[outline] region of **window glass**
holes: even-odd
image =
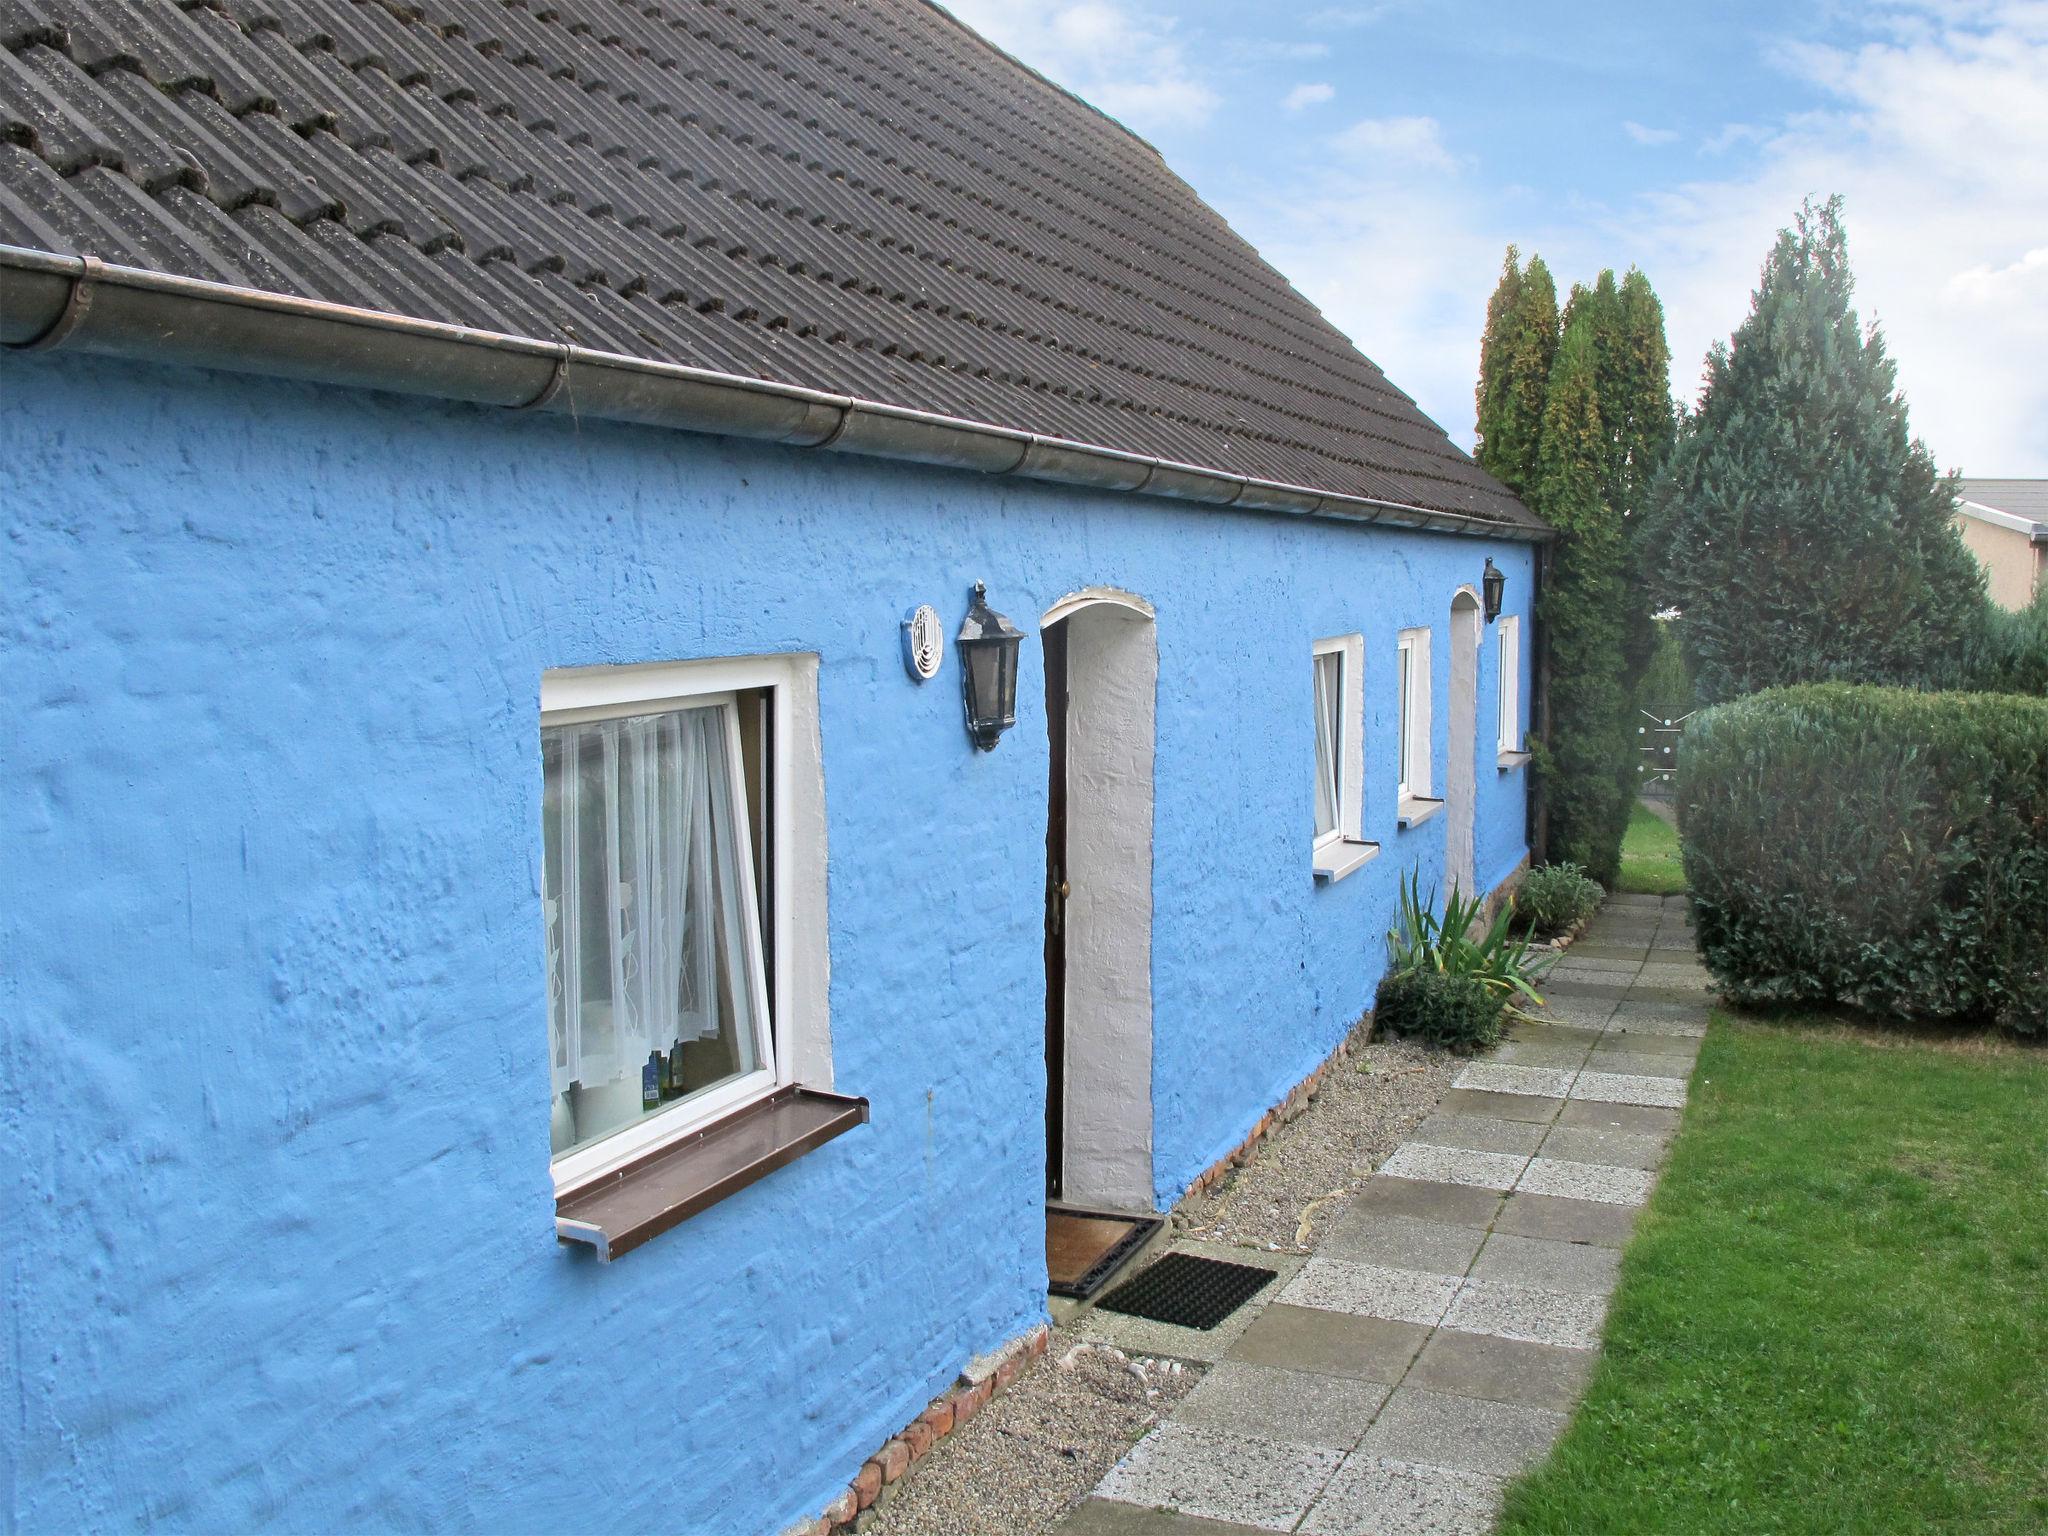
[[[1400,787],[1405,790],[1411,781],[1412,694],[1413,646],[1404,642],[1399,646],[1399,696],[1397,730],[1398,740],[1398,778]]]
[[[1341,711],[1343,695],[1342,654],[1335,651],[1314,656],[1315,756],[1315,831],[1318,838],[1336,832],[1342,799],[1341,772]]]
[[[723,702],[543,728],[544,796],[543,868],[552,1081],[551,1142],[557,1156],[612,1134],[652,1114],[764,1067],[765,990],[755,901],[754,852],[739,766],[734,707]]]

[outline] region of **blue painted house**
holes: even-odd
[[[1048,1207],[1165,1211],[1339,1046],[1371,1003],[1400,878],[1493,892],[1526,862],[1532,606],[1543,530],[1138,140],[919,1],[39,0],[0,7],[0,677],[0,1146],[6,1165],[7,1528],[777,1532],[827,1509],[866,1459],[963,1370],[1046,1318]],[[999,612],[1022,638],[972,643]]]

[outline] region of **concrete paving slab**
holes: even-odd
[[[1534,1407],[1438,1393],[1404,1385],[1392,1395],[1358,1448],[1360,1455],[1501,1477],[1513,1477],[1546,1453],[1565,1427],[1566,1415]]]
[[[1346,1451],[1354,1447],[1393,1388],[1387,1383],[1272,1367],[1239,1360],[1225,1360],[1214,1366],[1174,1413],[1174,1422]]]
[[[1570,946],[1561,958],[1576,959],[1622,960],[1643,963],[1648,956],[1650,945],[1647,940],[1634,940],[1626,942],[1598,942],[1583,940]]]
[[[1535,1193],[1623,1205],[1641,1205],[1646,1201],[1656,1176],[1643,1170],[1538,1157],[1529,1162],[1515,1188]]]
[[[1091,1497],[1070,1511],[1054,1529],[1053,1536],[1249,1536],[1256,1528],[1195,1517],[1167,1509],[1144,1507]]]
[[[1379,1168],[1382,1175],[1432,1181],[1503,1191],[1513,1187],[1527,1162],[1527,1156],[1434,1145],[1411,1140],[1398,1147]]]
[[[1605,1296],[1502,1281],[1466,1280],[1445,1315],[1444,1325],[1458,1330],[1566,1348],[1595,1349],[1599,1345],[1607,1304]]]
[[[1540,1017],[1536,1020],[1514,1019],[1509,1021],[1503,1036],[1507,1041],[1518,1043],[1566,1045],[1589,1050],[1605,1036],[1605,1027],[1601,1025],[1587,1026],[1545,1022]]]
[[[1559,1128],[1622,1131],[1634,1134],[1655,1136],[1668,1141],[1680,1123],[1681,1115],[1678,1110],[1658,1107],[1616,1104],[1585,1100],[1573,1100],[1564,1105],[1555,1123]]]
[[[1588,1070],[1610,1074],[1684,1079],[1690,1076],[1692,1060],[1668,1052],[1638,1051],[1604,1046],[1594,1049],[1583,1064]],[[1613,1042],[1617,1037],[1610,1035],[1608,1039]]]
[[[1144,1506],[1168,1506],[1183,1513],[1263,1530],[1288,1531],[1301,1519],[1343,1459],[1339,1451],[1167,1422],[1155,1428],[1114,1467],[1098,1488],[1096,1497]]]
[[[1403,1384],[1446,1394],[1523,1404],[1562,1413],[1571,1413],[1598,1357],[1596,1352],[1439,1328],[1432,1333]]]
[[[1283,1369],[1391,1384],[1399,1381],[1430,1332],[1419,1325],[1276,1303],[1266,1308],[1231,1348],[1228,1358]]]
[[[1629,995],[1631,979],[1623,976],[1595,978],[1582,974],[1553,974],[1539,983],[1539,990],[1547,999],[1553,1001],[1570,999],[1601,1000],[1618,1003]]]
[[[1615,1000],[1603,998],[1576,998],[1546,996],[1541,1006],[1517,1005],[1535,1021],[1571,1027],[1602,1028],[1615,1011]],[[1538,990],[1541,994],[1545,990],[1539,982]]]
[[[1299,1529],[1307,1536],[1488,1536],[1498,1515],[1505,1485],[1504,1479],[1440,1467],[1353,1454],[1338,1471]]]
[[[1463,1147],[1475,1150],[1531,1155],[1546,1137],[1546,1127],[1541,1124],[1507,1120],[1489,1116],[1467,1115],[1439,1111],[1424,1121],[1414,1132],[1415,1139],[1437,1146]]]
[[[1618,1021],[1601,1036],[1594,1049],[1665,1057],[1689,1067],[1701,1048],[1701,1037],[1694,1035],[1671,1035],[1648,1031],[1631,1030]]]
[[[1416,1324],[1427,1327],[1439,1322],[1461,1282],[1457,1277],[1314,1256],[1277,1298],[1278,1302]]]
[[[1493,1230],[1514,1235],[1619,1248],[1627,1243],[1639,1208],[1518,1191],[1507,1196]]]
[[[1614,959],[1588,954],[1575,945],[1555,966],[1549,974],[1554,977],[1576,974],[1634,976],[1644,964],[1640,959]]]
[[[1468,1270],[1486,1235],[1479,1228],[1350,1210],[1317,1242],[1316,1253],[1327,1257],[1443,1275],[1462,1275]]]
[[[1620,1250],[1583,1243],[1528,1238],[1498,1231],[1489,1236],[1471,1269],[1470,1278],[1495,1283],[1530,1286],[1604,1296],[1611,1293],[1618,1279]]]
[[[1454,1088],[1536,1096],[1568,1097],[1576,1074],[1570,1071],[1476,1062],[1465,1068],[1453,1082]]]
[[[1686,1097],[1686,1083],[1680,1079],[1600,1072],[1586,1070],[1579,1073],[1567,1097],[1585,1100],[1673,1108],[1683,1107]]]
[[[1390,1215],[1401,1215],[1483,1228],[1491,1223],[1501,1203],[1499,1193],[1474,1187],[1374,1175],[1354,1199],[1352,1208]]]
[[[1439,1101],[1439,1111],[1465,1115],[1487,1115],[1533,1123],[1548,1123],[1561,1111],[1564,1101],[1561,1097],[1502,1093],[1497,1091],[1452,1088]]]
[[[1704,1036],[1708,1028],[1709,1010],[1704,1007],[1649,1005],[1631,1002],[1627,1008],[1613,1017],[1609,1025],[1609,1033],[1658,1034],[1683,1038],[1696,1038]]]
[[[1603,1164],[1614,1167],[1654,1170],[1660,1166],[1665,1152],[1665,1140],[1662,1136],[1639,1134],[1620,1130],[1579,1128],[1557,1124],[1548,1131],[1542,1145],[1542,1156],[1563,1161]]]
[[[1583,1066],[1595,1042],[1585,1041],[1537,1042],[1510,1038],[1490,1052],[1488,1060],[1501,1064],[1544,1067],[1570,1071]]]

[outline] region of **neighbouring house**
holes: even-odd
[[[1371,1003],[1401,877],[1496,892],[1524,865],[1541,526],[1131,134],[917,1],[476,0],[28,0],[0,8],[0,481],[5,497],[0,998],[4,1000],[9,1528],[775,1532],[815,1516],[962,1368],[1045,1319],[1047,1202],[1140,1214],[1168,1208],[1326,1060]]]
[[[1970,478],[1959,481],[1955,527],[1986,573],[1989,597],[2001,606],[2014,611],[2029,606],[2048,572],[2048,480]]]

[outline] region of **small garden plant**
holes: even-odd
[[[1602,885],[1587,876],[1581,864],[1567,861],[1532,868],[1524,879],[1514,901],[1514,925],[1539,941],[1572,931],[1592,916],[1606,895]]]
[[[1399,924],[1388,932],[1389,968],[1378,989],[1374,1017],[1383,1028],[1457,1050],[1478,1050],[1498,1042],[1504,1019],[1522,999],[1540,1006],[1542,1001],[1534,986],[1538,962],[1531,956],[1528,941],[1510,934],[1515,905],[1509,901],[1490,925],[1480,930],[1483,901],[1452,890],[1439,917],[1434,910],[1434,891],[1426,900],[1420,895],[1418,876],[1411,872],[1401,891]]]

